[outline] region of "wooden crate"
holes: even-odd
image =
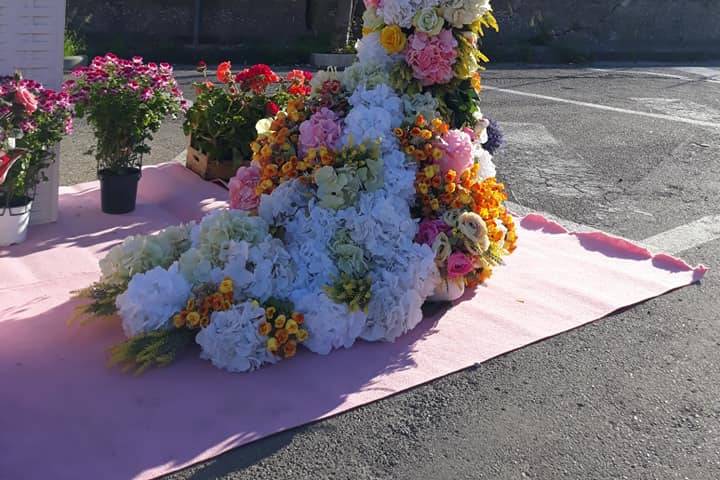
[[[206,154],[197,150],[190,143],[187,150],[186,167],[200,176],[204,179],[209,181],[218,179],[227,181],[235,175],[237,169],[234,161],[220,162],[211,158]]]

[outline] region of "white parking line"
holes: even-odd
[[[666,253],[675,255],[707,243],[720,239],[720,215],[713,215],[704,217],[684,225],[679,226],[640,241],[627,239],[633,243],[649,250],[654,253]],[[536,213],[561,225],[571,232],[583,232],[598,231],[599,229],[567,220],[546,212],[538,211],[510,201],[504,202],[512,214],[519,216],[524,216],[531,213]]]
[[[652,76],[675,79],[692,82],[695,81],[701,81],[720,84],[720,79],[715,79],[715,76],[708,77],[704,76],[701,78],[694,78],[680,75],[663,73],[649,71],[637,70],[616,69],[602,68],[590,68],[587,70],[608,73],[624,73],[642,75]],[[678,70],[685,70],[682,68],[678,68]],[[688,72],[692,74],[697,72]]]
[[[708,127],[716,129],[720,129],[720,123],[703,121],[669,115],[646,112],[632,110],[604,105],[561,98],[502,88],[489,86],[482,87],[487,90],[516,95],[540,99],[591,108],[619,113],[629,114],[651,118],[678,122],[698,126]]]
[[[720,238],[720,215],[713,215],[704,217],[687,224],[672,229],[645,239],[643,242],[653,249],[673,254],[679,253]]]

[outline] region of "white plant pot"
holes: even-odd
[[[455,280],[443,279],[439,282],[431,296],[427,300],[431,302],[451,302],[461,297],[464,294],[465,288],[463,277]]]
[[[0,215],[0,247],[3,247],[23,242],[26,238],[28,225],[30,220],[30,214],[32,206],[32,201],[30,204],[20,207],[5,208]]]

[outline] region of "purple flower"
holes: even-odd
[[[497,122],[493,119],[489,119],[490,123],[487,129],[488,140],[482,145],[491,155],[495,155],[495,153],[505,144],[504,136]]]

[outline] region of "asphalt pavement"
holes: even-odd
[[[720,479],[720,280],[716,271],[720,261],[720,65],[661,66],[635,65],[599,65],[593,68],[492,66],[484,77],[484,113],[498,120],[510,142],[496,158],[500,178],[507,182],[513,204],[522,209],[546,212],[569,224],[595,228],[669,250],[693,264],[703,263],[711,268],[703,282],[626,309],[600,321],[510,353],[472,368],[330,419],[272,436],[232,451],[213,460],[166,477],[170,479],[513,479]],[[92,145],[92,133],[80,122],[75,135],[62,143],[61,184],[93,180],[94,160],[83,152]],[[172,160],[186,147],[179,120],[167,122],[155,138],[147,164]],[[177,71],[184,88],[196,77],[190,70]]]

